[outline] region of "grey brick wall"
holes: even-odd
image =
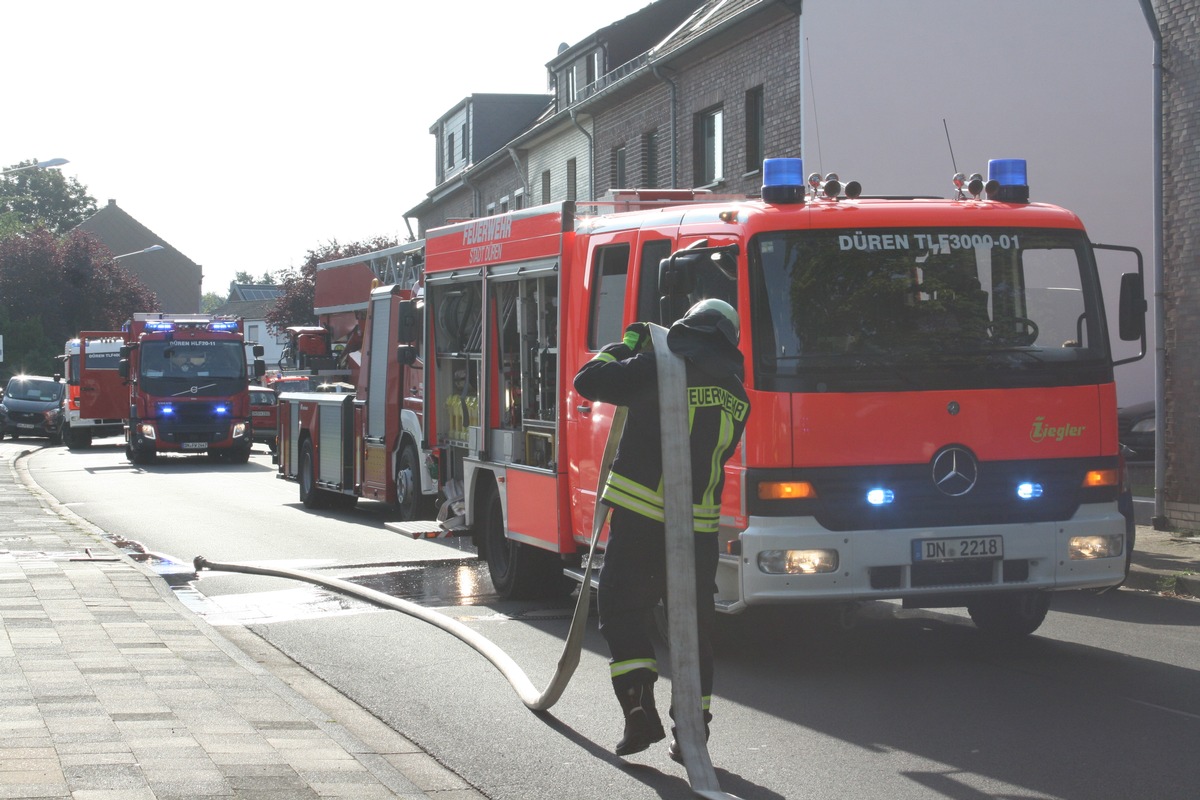
[[[1195,409],[1200,387],[1200,251],[1200,84],[1200,0],[1158,0],[1155,5],[1163,38],[1163,164],[1164,192],[1163,231],[1165,356],[1163,425],[1167,468],[1163,482],[1164,505],[1169,527],[1190,530],[1200,530],[1200,417]]]

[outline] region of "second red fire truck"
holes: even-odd
[[[1145,343],[1142,263],[1137,251],[1094,244],[1071,211],[1029,200],[1024,161],[1006,158],[989,164],[989,178],[957,176],[952,199],[864,198],[857,184],[804,174],[798,158],[766,161],[762,198],[726,200],[668,192],[624,192],[611,212],[591,215],[569,202],[453,224],[426,235],[424,330],[408,339],[422,342],[424,415],[419,459],[435,462],[446,505],[440,533],[472,535],[500,593],[518,597],[563,591],[562,576],[586,552],[601,456],[614,409],[577,396],[571,377],[634,320],[668,325],[700,298],[719,297],[738,308],[752,412],[740,449],[729,463],[722,513],[717,608],[732,613],[763,604],[900,599],[906,607],[966,607],[978,627],[1001,634],[1028,634],[1042,622],[1054,591],[1112,586],[1123,581],[1133,528],[1117,502],[1124,489],[1117,437],[1114,359],[1096,254],[1112,249],[1137,255],[1137,269],[1121,276],[1118,338]],[[392,526],[412,535],[431,535],[428,522]],[[395,304],[373,296],[391,322]]]

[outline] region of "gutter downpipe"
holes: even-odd
[[[516,147],[508,146],[506,149],[515,166],[517,174],[522,186],[523,191],[527,200],[530,198],[530,189],[524,167],[521,163]]]
[[[1157,530],[1166,530],[1167,522],[1163,490],[1166,464],[1164,426],[1166,349],[1165,344],[1163,225],[1164,194],[1163,189],[1163,57],[1162,35],[1152,0],[1139,0],[1154,42],[1153,85],[1154,129],[1154,160],[1153,173],[1154,199],[1152,213],[1154,229],[1154,296],[1156,344],[1155,353],[1155,403],[1156,415],[1155,438],[1155,478],[1153,527]]]
[[[580,132],[584,135],[588,142],[589,164],[589,175],[588,200],[595,200],[594,187],[595,160],[594,141],[592,136],[581,124],[578,120],[577,110],[572,106],[568,111],[571,121]]]
[[[678,188],[678,145],[677,128],[678,124],[677,117],[677,86],[673,81],[662,74],[658,63],[651,63],[651,70],[655,77],[668,85],[670,94],[671,162],[671,188]]]

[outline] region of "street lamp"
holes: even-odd
[[[0,170],[0,175],[7,175],[19,171],[31,169],[41,169],[60,166],[69,163],[68,159],[62,158],[54,158],[43,162],[38,162],[28,165]]]
[[[164,249],[162,245],[156,245],[158,244],[147,247],[141,250],[119,255],[113,256],[113,260],[117,260],[131,256],[146,253],[156,252]]]

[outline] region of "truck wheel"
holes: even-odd
[[[397,498],[397,505],[402,521],[409,521],[430,518],[431,499],[421,494],[421,483],[420,472],[421,466],[420,457],[415,444],[410,440],[406,440],[400,452],[397,464],[395,481]]]
[[[1050,592],[1026,591],[984,595],[968,604],[967,610],[975,625],[986,634],[999,638],[1019,638],[1033,633],[1043,622],[1049,609],[1051,597]]]
[[[137,465],[146,465],[153,464],[156,459],[155,451],[153,443],[140,447],[132,445],[129,449],[129,457],[131,462]]]
[[[313,509],[324,508],[328,506],[328,498],[325,492],[316,486],[315,475],[314,455],[311,439],[306,439],[301,446],[298,481],[299,487],[299,499],[306,508]]]
[[[486,556],[493,586],[504,599],[540,599],[566,596],[573,584],[563,575],[562,565],[556,554],[509,539],[506,535],[501,499],[497,488],[491,487],[481,505],[482,515],[477,524],[482,527],[481,538],[485,544]]]

